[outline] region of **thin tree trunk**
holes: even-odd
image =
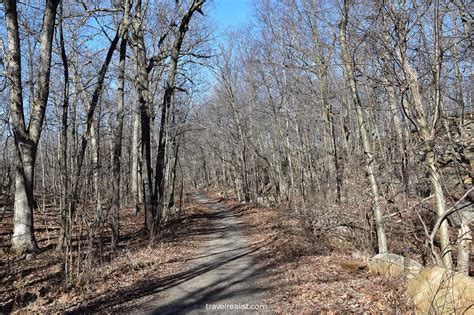
[[[470,227],[468,223],[463,219],[462,219],[458,237],[458,246],[457,267],[457,271],[461,272],[469,276],[470,258],[472,238],[472,232]]]
[[[122,20],[117,29],[115,36],[110,45],[105,59],[98,74],[97,82],[86,113],[86,123],[85,130],[82,136],[80,147],[77,153],[76,163],[77,163],[74,176],[74,181],[72,187],[71,212],[74,213],[79,192],[79,179],[81,175],[82,168],[88,143],[91,136],[91,131],[94,119],[95,110],[98,104],[104,85],[105,77],[114,52],[121,37],[123,21]],[[85,98],[83,102],[87,102]]]
[[[432,134],[432,132],[426,121],[422,103],[422,97],[420,91],[419,84],[416,72],[408,63],[407,56],[402,52],[401,57],[401,61],[409,88],[413,101],[413,107],[416,113],[416,118],[419,130],[419,134],[423,143],[423,149],[430,176],[430,180],[436,202],[436,211],[439,217],[445,212],[445,198],[441,182],[441,178],[436,163]],[[450,270],[452,267],[452,262],[448,228],[446,220],[441,225],[439,230],[441,247],[441,253],[444,266]]]
[[[113,251],[116,247],[119,240],[119,215],[121,204],[121,173],[122,165],[121,161],[122,155],[122,139],[124,119],[125,113],[124,108],[125,96],[124,92],[125,84],[126,53],[128,41],[129,13],[130,9],[130,0],[125,1],[124,17],[123,19],[124,29],[121,40],[119,56],[119,73],[117,95],[118,100],[116,116],[116,126],[114,132],[112,166],[113,179],[112,190],[112,205],[110,222],[111,228],[111,245]]]
[[[111,229],[112,233],[111,238],[112,248],[115,249],[119,239],[119,219],[121,187],[121,166],[122,144],[123,123],[125,114],[124,109],[124,97],[125,75],[126,50],[127,44],[127,36],[124,32],[120,46],[119,69],[118,94],[118,102],[116,118],[117,122],[117,125],[115,129],[113,149],[113,197],[112,195],[113,200],[111,218]]]
[[[142,161],[145,165],[142,169],[143,179],[142,183],[143,187],[143,202],[145,214],[145,226],[150,236],[154,235],[155,229],[156,205],[153,199],[153,174],[151,156],[151,129],[150,125],[152,117],[149,95],[149,83],[147,67],[146,50],[143,27],[142,6],[141,0],[136,1],[136,17],[134,25],[135,30],[134,41],[138,75],[136,81],[139,99],[140,118],[141,128],[141,145]]]
[[[173,167],[172,166],[171,175],[172,179],[171,180],[172,184],[171,185],[171,191],[169,196],[168,207],[168,208],[172,208],[174,205],[174,199],[176,183],[176,177],[177,166],[179,158],[179,151],[180,143],[178,139],[175,147]]]
[[[141,152],[141,142],[140,138],[141,128],[141,122],[139,110],[136,110],[134,114],[132,142],[132,150],[131,181],[132,181],[131,185],[132,199],[134,204],[135,212],[138,213],[139,209],[140,200],[142,199],[141,178],[140,164]]]
[[[68,207],[68,156],[68,121],[69,95],[69,65],[65,48],[63,26],[63,6],[61,2],[59,10],[59,24],[58,26],[59,30],[61,57],[63,65],[63,74],[64,78],[63,93],[62,116],[62,120],[60,140],[60,157],[61,187],[60,209],[61,213],[61,221],[58,245],[58,250],[62,251],[65,245],[66,238],[69,237]]]
[[[153,203],[157,205],[158,209],[154,219],[158,225],[160,221],[160,212],[163,204],[164,186],[164,172],[166,152],[166,124],[175,87],[175,81],[177,72],[179,57],[184,38],[188,29],[189,23],[194,13],[201,10],[202,5],[204,4],[205,0],[193,0],[186,13],[181,20],[171,53],[171,59],[168,72],[168,76],[166,82],[161,111],[161,119],[159,133],[158,146],[155,172],[155,183],[153,195]]]
[[[373,207],[373,212],[377,234],[378,248],[379,253],[385,253],[388,251],[382,212],[380,208],[379,195],[379,190],[374,171],[374,158],[363,112],[362,106],[357,89],[357,85],[354,74],[353,63],[350,56],[346,38],[349,9],[349,0],[344,0],[344,5],[342,17],[339,26],[340,30],[339,37],[341,48],[341,55],[344,65],[344,73],[349,86],[352,99],[355,109],[365,157],[367,175],[371,186]]]

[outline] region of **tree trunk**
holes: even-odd
[[[150,236],[154,235],[155,229],[156,206],[153,197],[153,173],[151,157],[151,129],[150,124],[152,117],[149,95],[149,81],[147,68],[146,49],[144,36],[142,10],[142,1],[138,0],[136,4],[136,18],[134,24],[135,31],[134,38],[135,52],[137,67],[137,75],[136,82],[139,99],[139,103],[141,130],[141,145],[142,161],[145,165],[142,169],[143,179],[142,183],[143,187],[143,203],[145,214],[145,226]]]
[[[63,13],[62,2],[60,6],[59,22],[58,26],[59,30],[60,43],[61,57],[63,65],[63,74],[64,78],[63,93],[62,116],[61,123],[60,148],[60,161],[59,159],[61,178],[61,191],[60,204],[61,220],[58,243],[57,247],[59,251],[62,251],[65,245],[66,239],[69,235],[68,208],[69,209],[67,196],[68,192],[68,123],[69,93],[69,66],[65,48],[63,26]]]
[[[123,21],[122,19],[118,27],[115,35],[108,49],[107,54],[99,72],[97,80],[93,94],[86,112],[86,124],[84,132],[82,136],[79,150],[77,153],[76,162],[76,166],[72,188],[71,212],[75,212],[75,204],[77,200],[79,191],[79,180],[81,173],[87,147],[89,140],[91,137],[91,130],[93,127],[95,110],[98,104],[104,85],[105,77],[114,52],[121,37],[122,31]],[[84,96],[84,105],[87,101]],[[86,91],[83,88],[82,91]]]
[[[120,200],[121,190],[120,192],[121,180],[121,165],[122,143],[122,139],[124,115],[124,97],[125,75],[125,65],[127,41],[127,36],[125,32],[120,45],[119,68],[118,95],[118,102],[116,118],[117,120],[117,125],[115,129],[113,149],[113,191],[112,196],[113,200],[111,218],[111,229],[112,233],[111,238],[112,248],[115,249],[119,238],[119,222]]]
[[[33,192],[33,185],[34,167],[35,155],[33,147],[20,142],[16,144],[17,148],[18,160],[16,174],[15,189],[14,212],[14,226],[12,240],[12,250],[14,253],[21,254],[27,252],[33,252],[38,249],[34,234],[33,207],[34,207]]]
[[[32,252],[36,250],[37,246],[34,236],[33,210],[34,202],[33,189],[35,160],[37,148],[41,133],[49,92],[49,84],[52,46],[56,13],[59,0],[47,0],[44,13],[43,24],[40,36],[40,48],[38,64],[38,76],[37,83],[38,87],[32,100],[29,123],[26,127],[23,103],[23,95],[21,79],[21,51],[16,0],[5,0],[4,4],[7,29],[9,50],[6,55],[7,81],[10,89],[9,102],[14,139],[17,155],[14,210],[14,229],[12,239],[12,251],[19,254],[26,252]]]
[[[157,154],[155,173],[155,183],[153,195],[153,203],[157,205],[159,209],[157,211],[155,218],[155,222],[159,224],[160,219],[160,212],[163,204],[164,186],[164,172],[166,152],[166,125],[168,116],[168,112],[171,106],[172,96],[174,92],[179,56],[185,35],[188,29],[189,23],[195,11],[199,11],[206,0],[193,0],[188,10],[181,20],[171,53],[171,59],[168,72],[168,76],[166,82],[162,105]]]
[[[461,228],[459,229],[458,244],[457,268],[457,271],[461,272],[469,276],[470,258],[472,238],[472,232],[470,227],[468,223],[467,224],[463,218],[461,224]]]
[[[142,182],[141,175],[140,165],[141,151],[141,142],[140,138],[141,130],[141,123],[139,110],[136,110],[134,114],[133,128],[132,143],[132,150],[131,181],[131,188],[132,198],[136,214],[139,212],[139,205],[142,198],[142,194],[141,183]]]
[[[430,177],[432,189],[436,202],[436,211],[438,216],[442,216],[446,210],[445,203],[445,198],[438,168],[436,162],[433,140],[434,136],[434,128],[438,114],[435,114],[431,126],[428,125],[423,106],[419,83],[416,70],[412,68],[408,61],[406,42],[406,31],[403,25],[403,20],[399,20],[397,29],[401,38],[401,45],[398,56],[405,76],[405,79],[412,97],[413,108],[416,116],[416,120],[418,124],[418,132],[423,143],[423,150]],[[448,225],[445,219],[439,229],[441,248],[441,254],[443,262],[445,268],[452,269],[452,258],[450,246]],[[435,105],[437,107],[434,112],[439,113],[438,103],[438,99]]]
[[[370,141],[365,121],[361,103],[357,89],[357,86],[354,74],[353,63],[350,56],[346,38],[348,20],[349,6],[349,0],[344,0],[344,6],[341,20],[339,26],[340,30],[339,37],[341,48],[341,58],[344,64],[344,73],[349,86],[353,104],[356,110],[357,121],[360,132],[365,158],[367,175],[371,186],[373,206],[373,213],[375,221],[375,225],[377,234],[378,248],[379,253],[384,253],[388,252],[382,213],[379,202],[379,190],[374,171],[374,158]]]
[[[176,179],[177,175],[176,175],[178,160],[179,162],[179,149],[180,145],[179,140],[175,138],[176,143],[175,145],[174,156],[174,160],[171,172],[171,189],[168,201],[168,208],[171,209],[174,205],[174,199],[176,183]]]
[[[416,71],[410,67],[406,59],[402,57],[403,61],[402,65],[407,76],[408,85],[413,99],[413,105],[416,112],[419,131],[419,133],[423,142],[423,149],[430,176],[430,180],[436,202],[436,211],[439,217],[445,212],[445,199],[440,177],[435,158],[435,154],[430,131],[423,112],[423,108]],[[440,227],[440,237],[442,257],[444,266],[450,269],[452,266],[452,262],[447,222],[445,220]]]

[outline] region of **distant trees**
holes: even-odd
[[[95,251],[102,246],[104,234],[110,235],[111,248],[116,248],[120,239],[120,218],[123,207],[144,211],[144,228],[151,241],[160,235],[160,225],[180,212],[176,197],[187,189],[209,188],[235,194],[240,201],[289,206],[311,226],[317,236],[329,229],[347,229],[359,236],[363,246],[384,253],[405,240],[399,233],[412,233],[445,267],[468,271],[472,223],[460,207],[472,207],[473,160],[471,79],[472,19],[467,2],[440,0],[425,3],[401,1],[364,2],[309,0],[257,0],[253,26],[228,34],[228,44],[210,43],[213,34],[204,13],[208,12],[206,0],[47,1],[37,6],[15,1],[4,1],[0,35],[0,100],[9,100],[1,113],[11,128],[1,127],[0,186],[5,193],[15,192],[15,213],[12,246],[17,253],[36,251],[33,218],[36,200],[57,210],[61,222],[58,250],[64,254],[67,273],[92,263]],[[454,239],[447,220],[459,229],[458,239]],[[454,214],[461,216],[459,224],[454,222]],[[434,210],[434,216],[420,206]],[[401,217],[395,225],[392,217]]]
[[[209,98],[200,109],[195,120],[206,127],[186,147],[190,180],[194,185],[235,192],[240,200],[271,204],[285,203],[306,219],[316,233],[337,228],[349,229],[358,235],[367,230],[363,240],[373,241],[375,250],[386,253],[403,238],[403,230],[418,230],[422,245],[447,268],[452,268],[452,251],[456,244],[458,255],[457,268],[466,272],[466,244],[471,238],[468,220],[460,206],[473,208],[467,182],[472,183],[472,156],[467,158],[462,148],[474,148],[468,139],[473,133],[465,129],[472,121],[472,106],[466,92],[472,89],[467,85],[471,60],[467,53],[472,45],[462,22],[471,19],[466,13],[467,4],[456,1],[437,1],[423,4],[403,1],[363,2],[340,1],[335,4],[318,0],[279,1],[263,0],[257,2],[255,26],[249,30],[230,34],[230,43],[216,63],[216,83]],[[460,213],[464,220],[458,240],[449,240],[448,213]],[[423,199],[433,200],[434,217],[417,206],[410,206],[412,201]],[[440,251],[432,247],[431,231],[439,233],[435,242]],[[366,175],[368,185],[361,185],[361,177]],[[395,226],[392,218],[400,215],[400,221]],[[367,207],[367,198],[371,198],[371,207]]]

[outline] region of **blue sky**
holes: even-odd
[[[212,6],[211,4],[210,16],[212,20],[216,21],[217,25],[221,31],[231,30],[245,25],[249,20],[252,13],[252,5],[251,0],[214,0]]]

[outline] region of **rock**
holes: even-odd
[[[459,227],[461,226],[461,222],[462,218],[467,224],[472,224],[474,221],[474,203],[467,200],[461,202],[457,205],[457,209],[460,209],[447,217],[452,226]]]
[[[388,253],[383,254],[379,254],[375,256],[369,261],[368,265],[369,271],[379,274],[391,277],[397,277],[401,275],[405,275],[409,278],[411,278],[422,270],[423,266],[416,261],[396,254]]]
[[[474,279],[463,274],[454,272],[444,268],[434,266],[425,268],[417,275],[408,281],[408,286],[407,293],[412,299],[417,312],[424,314],[474,314]]]
[[[25,256],[25,260],[30,261],[34,259],[35,255],[33,253],[29,253]]]

